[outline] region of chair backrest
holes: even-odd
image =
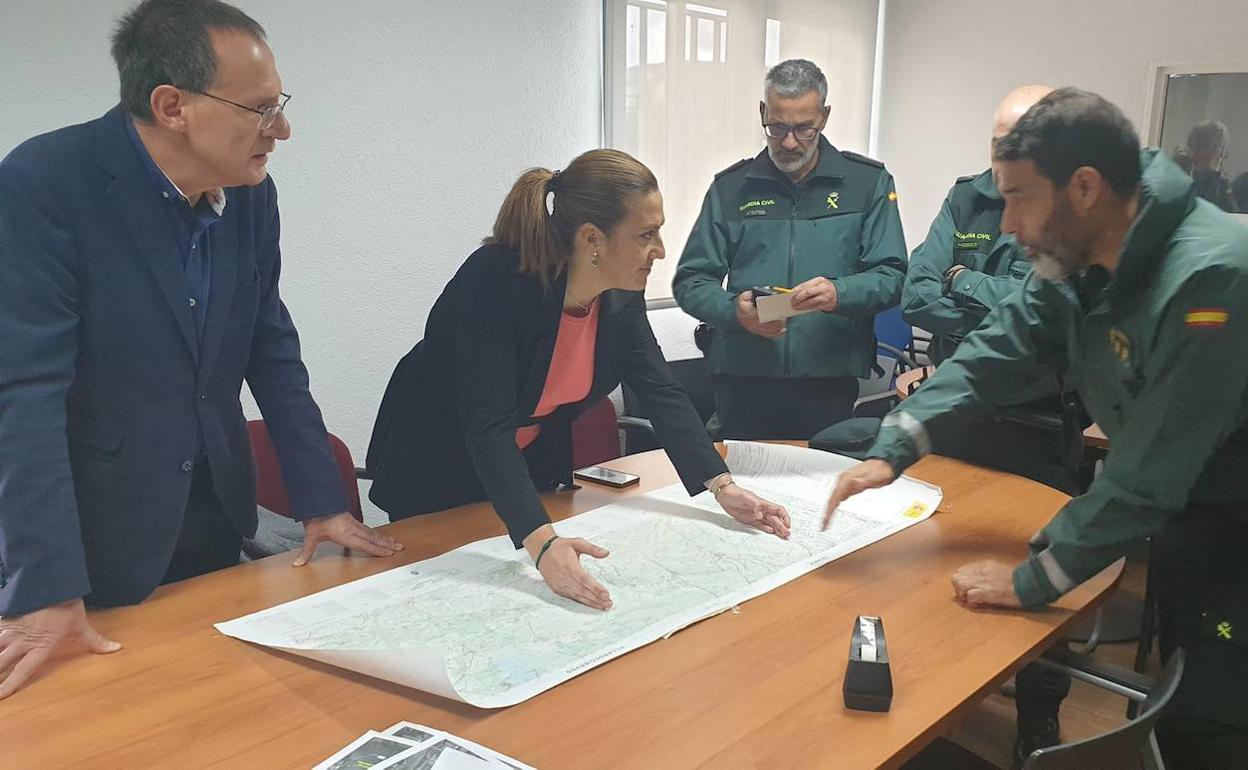
[[[899,307],[895,307],[874,316],[874,333],[877,341],[903,351],[908,351],[912,348],[913,336],[913,329],[903,318]]]
[[[573,421],[571,428],[573,465],[577,469],[618,458],[622,454],[614,404],[605,397],[598,402],[592,405]]]
[[[668,365],[674,377],[689,398],[705,427],[715,412],[714,392],[706,358],[693,358],[683,360],[669,361]],[[626,434],[626,450],[629,455],[661,447],[653,437],[636,431],[631,431]],[[623,415],[647,419],[651,416],[646,414],[636,393],[626,384],[622,386],[623,400]]]
[[[280,469],[280,463],[266,425],[263,420],[252,420],[247,424],[255,466],[257,481],[257,504],[280,515],[293,518],[294,512]],[[329,444],[340,473],[350,512],[357,520],[363,521],[362,509],[353,460],[348,447],[336,435],[328,434]]]
[[[1182,677],[1185,657],[1183,650],[1179,649],[1171,657],[1147,698],[1138,717],[1112,730],[1095,737],[1072,743],[1037,750],[1029,756],[1023,766],[1023,770],[1054,770],[1078,767],[1096,768],[1106,770],[1138,770],[1141,766],[1141,758],[1149,743],[1150,735],[1163,710],[1177,690]]]
[[[686,360],[668,361],[668,365],[674,377],[691,401],[704,425],[715,411],[714,393],[709,372],[709,366],[705,358],[695,358]],[[623,385],[623,394],[624,414],[630,416],[648,418],[641,407],[639,398],[629,386]]]

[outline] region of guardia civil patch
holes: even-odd
[[[1197,328],[1216,328],[1224,326],[1229,320],[1229,313],[1227,309],[1221,308],[1197,308],[1189,311],[1185,314],[1185,323],[1188,327]]]
[[[1131,350],[1130,339],[1121,329],[1115,327],[1110,329],[1108,334],[1110,346],[1114,353],[1119,357],[1121,361],[1125,362],[1129,359]]]

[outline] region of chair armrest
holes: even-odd
[[[625,415],[619,415],[617,418],[617,426],[621,429],[627,431],[635,431],[651,437],[657,440],[657,436],[652,423],[649,419],[636,417]]]
[[[908,354],[902,350],[886,343],[877,341],[876,345],[878,349],[893,357],[908,370],[919,368],[918,363]]]
[[[1060,647],[1050,649],[1035,662],[1045,667],[1065,672],[1073,677],[1110,691],[1134,701],[1144,701],[1155,685],[1155,679],[1123,667],[1098,661],[1087,655]]]

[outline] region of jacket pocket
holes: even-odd
[[[794,283],[798,283],[820,275],[831,278],[855,274],[861,270],[860,260],[862,253],[862,233],[865,217],[861,212],[849,212],[843,213],[829,212],[798,223],[798,238],[794,251]]]

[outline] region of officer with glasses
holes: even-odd
[[[906,265],[906,252],[892,178],[881,162],[833,147],[822,134],[829,115],[826,78],[814,63],[800,59],[781,62],[768,73],[759,112],[768,147],[754,158],[741,161],[716,175],[677,267],[673,285],[675,297],[684,311],[715,328],[707,354],[714,385],[718,425],[711,427],[717,438],[758,439],[807,439],[825,427],[850,417],[858,392],[858,378],[866,377],[875,358],[873,316],[898,304]],[[770,286],[788,292],[793,311],[816,311],[761,324],[752,288]]]

